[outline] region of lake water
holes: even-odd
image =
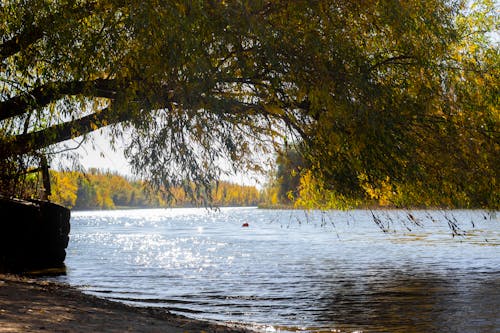
[[[371,211],[330,212],[326,213],[248,208],[224,208],[219,211],[208,211],[204,209],[163,209],[72,212],[70,242],[66,262],[67,274],[56,278],[90,294],[139,306],[158,306],[189,317],[246,323],[262,331],[355,332],[498,332],[500,328],[500,215],[476,211],[373,211],[388,231],[384,232],[375,224]],[[464,235],[452,237],[449,221],[457,224],[465,231]]]

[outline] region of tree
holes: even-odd
[[[51,145],[108,126],[112,127],[112,141],[121,139],[123,131],[131,132],[126,153],[136,173],[156,185],[183,186],[190,197],[210,200],[213,180],[235,169],[260,170],[259,157],[272,151],[285,140],[298,141],[315,177],[323,179],[328,186],[347,196],[363,195],[363,182],[374,184],[388,178],[397,184],[411,183],[418,189],[450,187],[446,194],[464,186],[464,178],[454,172],[472,165],[477,147],[486,147],[478,167],[465,177],[474,184],[475,199],[479,205],[499,205],[487,184],[498,184],[498,171],[492,163],[498,158],[498,110],[494,107],[498,90],[488,84],[498,80],[498,50],[469,38],[472,28],[458,23],[464,6],[461,2],[425,1],[367,1],[359,2],[322,0],[274,1],[143,1],[93,0],[71,1],[13,0],[1,4],[0,47],[2,93],[0,104],[0,154],[3,160],[14,160],[38,152],[49,153]],[[490,76],[481,88],[469,81],[469,74],[477,79],[486,73]],[[474,55],[464,49],[464,40],[478,47]],[[473,99],[478,89],[487,94],[481,101]],[[231,161],[229,170],[222,168],[221,160]],[[461,134],[468,147],[456,140]]]
[[[85,177],[83,176],[78,178],[77,183],[77,189],[76,198],[75,202],[74,207],[80,209],[91,209],[95,207],[102,208],[99,204],[98,192],[94,184],[93,184]]]
[[[301,154],[294,148],[287,148],[283,152],[279,152],[277,159],[277,171],[276,175],[279,186],[278,194],[279,200],[283,203],[288,203],[293,202],[293,200],[297,198],[302,173],[308,168]]]
[[[76,172],[65,173],[61,173],[53,171],[51,173],[51,178],[53,183],[52,190],[51,200],[64,206],[70,208],[74,207],[76,203],[77,198],[78,184],[78,178]]]
[[[498,207],[500,203],[498,187],[500,154],[498,96],[499,64],[498,49],[486,37],[485,32],[492,31],[491,23],[495,21],[494,3],[486,1],[474,3],[467,15],[457,12],[448,17],[449,21],[445,23],[441,14],[429,18],[424,12],[439,8],[438,4],[411,2],[400,3],[388,1],[370,8],[375,15],[365,14],[370,25],[361,25],[345,32],[349,41],[361,50],[352,53],[352,59],[341,59],[350,67],[343,81],[328,73],[318,72],[315,76],[320,82],[315,86],[311,83],[308,88],[318,95],[311,103],[310,110],[316,110],[309,140],[300,143],[312,167],[303,170],[300,188],[295,191],[310,198],[300,197],[300,206],[344,207],[346,203],[364,202],[374,199],[381,203],[399,206]],[[334,85],[329,90],[321,89],[326,84]],[[339,81],[344,82],[342,86],[334,93]],[[395,16],[379,15],[381,11]],[[343,93],[346,87],[351,91]],[[442,11],[447,5],[441,4]]]

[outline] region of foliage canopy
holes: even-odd
[[[219,162],[228,161],[235,170],[260,170],[261,157],[286,144],[293,144],[308,162],[307,172],[326,189],[353,198],[367,196],[366,189],[380,187],[383,182],[395,190],[408,191],[410,200],[433,204],[434,198],[449,198],[449,204],[499,207],[498,191],[500,154],[498,96],[499,63],[498,48],[488,40],[488,33],[495,31],[498,17],[492,1],[481,1],[468,8],[462,1],[419,0],[411,1],[275,0],[237,1],[4,0],[0,12],[0,155],[4,165],[18,165],[22,159],[39,152],[50,153],[53,144],[84,135],[102,127],[112,126],[112,141],[126,139],[126,154],[136,173],[155,184],[169,187],[184,186],[194,198],[210,199],[210,186],[226,171]]]

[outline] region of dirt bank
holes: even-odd
[[[207,321],[195,320],[172,314],[163,309],[147,308],[137,308],[87,295],[69,286],[12,275],[0,275],[0,332],[124,332],[170,332],[174,333],[195,332],[256,332],[231,323],[220,324]]]

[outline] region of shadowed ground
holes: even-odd
[[[108,301],[84,294],[73,288],[58,284],[33,280],[12,275],[0,275],[0,332],[163,332],[251,332],[231,324],[225,325],[204,321],[194,320],[172,314],[165,310],[150,308],[135,308],[119,303]]]

